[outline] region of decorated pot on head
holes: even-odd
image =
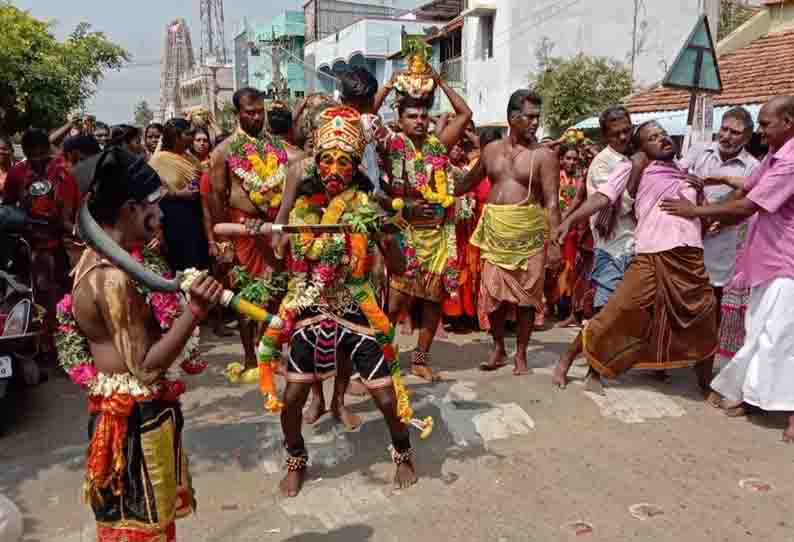
[[[432,47],[420,39],[411,39],[406,41],[402,52],[408,64],[408,70],[396,76],[394,89],[402,95],[420,99],[432,96],[436,86],[428,60],[432,53]]]

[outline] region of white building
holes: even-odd
[[[307,63],[312,62],[311,67],[330,76],[340,73],[352,66],[361,66],[367,68],[378,80],[381,84],[391,77],[392,64],[388,57],[402,48],[403,35],[425,35],[429,29],[442,27],[443,23],[405,19],[383,18],[368,18],[356,22],[327,37],[305,45],[305,58]],[[333,79],[329,78],[316,79],[327,83],[326,88],[307,88],[307,93],[318,91],[333,92]],[[307,80],[307,87],[312,83]]]
[[[699,2],[692,0],[661,0],[638,2],[631,0],[467,0],[464,12],[463,50],[464,74],[468,102],[474,113],[475,122],[479,125],[505,122],[505,109],[510,95],[515,89],[528,87],[530,75],[538,69],[539,50],[546,44],[552,56],[569,57],[579,54],[608,57],[631,65],[633,56],[635,85],[650,85],[661,79],[699,17]]]

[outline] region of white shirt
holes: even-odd
[[[624,191],[622,198],[622,205],[611,239],[605,239],[600,236],[595,227],[597,221],[598,213],[592,216],[590,220],[591,228],[594,239],[594,248],[604,251],[617,260],[624,256],[634,254],[635,244],[634,231],[636,227],[636,222],[633,212],[633,198],[629,196],[628,191]],[[589,168],[586,181],[588,197],[594,195],[601,186],[607,182],[611,175],[620,164],[630,160],[626,157],[608,146],[595,157]]]
[[[682,168],[686,168],[690,174],[703,178],[711,176],[730,176],[749,177],[760,163],[744,149],[734,158],[723,161],[719,152],[719,143],[713,142],[708,144],[693,147],[679,163]],[[708,234],[703,238],[705,264],[712,286],[721,287],[726,286],[734,275],[737,252],[738,226],[724,228],[715,234]],[[704,193],[707,203],[721,203],[728,199],[734,191],[731,186],[705,186]]]
[[[0,542],[18,542],[21,538],[23,534],[23,518],[18,508],[9,500],[0,493]]]

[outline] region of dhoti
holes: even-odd
[[[626,272],[623,280],[602,310],[589,322],[583,333],[583,350],[591,367],[603,376],[613,378],[632,368],[663,370],[688,366],[712,356],[717,348],[716,301],[705,269],[702,248],[679,247],[665,252],[636,255]]]
[[[768,411],[794,411],[794,389],[791,384],[794,380],[794,314],[791,309],[794,304],[794,278],[778,278],[751,290],[745,321],[746,335],[743,345],[728,364],[712,382],[712,388],[730,401],[742,401]]]
[[[88,453],[85,495],[95,514],[98,542],[116,542],[122,540],[138,542],[170,542],[175,540],[175,520],[191,513],[196,506],[181,437],[183,421],[178,396],[184,389],[184,385],[176,382],[161,382],[156,396],[139,399],[127,394],[115,393],[106,397],[91,396],[89,434],[91,441]]]
[[[267,274],[272,268],[268,259],[268,255],[272,253],[269,236],[240,236],[232,239],[234,247],[236,263],[244,268],[253,277],[260,277]],[[263,216],[252,215],[231,207],[228,211],[230,221],[236,223],[243,223],[247,220],[262,220]]]
[[[483,262],[478,307],[481,317],[495,311],[504,303],[522,307],[533,307],[537,310],[543,310],[543,291],[545,262],[546,220],[544,211],[538,205],[512,204],[485,204],[481,218],[471,238],[471,244],[479,248]]]
[[[445,224],[433,229],[417,229],[409,228],[397,235],[401,245],[414,247],[416,253],[416,257],[420,263],[420,268],[411,275],[406,274],[396,275],[391,278],[390,285],[395,290],[413,297],[434,302],[441,302],[445,294],[443,279],[443,274],[447,266],[449,255],[448,238]]]

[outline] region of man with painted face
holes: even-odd
[[[544,310],[542,302],[546,261],[545,250],[547,225],[556,226],[560,222],[559,195],[559,163],[553,152],[537,142],[536,135],[540,120],[541,98],[530,91],[523,89],[513,92],[507,106],[507,116],[510,127],[510,136],[489,144],[482,152],[478,162],[455,189],[456,196],[468,192],[486,176],[492,181],[492,187],[476,230],[470,242],[480,249],[483,262],[478,310],[485,315],[494,340],[494,346],[488,361],[481,364],[481,370],[494,370],[506,365],[505,324],[509,309],[517,312],[518,336],[513,375],[529,374],[526,353],[536,312]],[[552,244],[549,248],[549,267],[553,268],[559,263],[559,248]]]
[[[448,152],[462,137],[473,113],[462,98],[433,71],[433,78],[449,100],[456,115],[439,136],[429,132],[431,98],[399,97],[397,104],[399,133],[380,127],[373,129],[388,180],[380,187],[386,192],[382,202],[396,210],[405,208],[404,214],[411,225],[436,226],[428,229],[409,228],[396,236],[406,255],[405,272],[391,274],[388,309],[390,318],[394,324],[413,308],[416,316],[420,315],[418,344],[411,357],[412,373],[429,381],[439,380],[430,367],[431,357],[430,351],[442,314],[442,302],[449,296],[457,296],[462,263],[458,256],[455,223],[454,175]],[[376,95],[373,111],[378,111],[394,84],[395,78]]]
[[[24,134],[21,142],[25,160],[14,165],[9,172],[5,183],[3,200],[5,204],[19,206],[25,210],[29,217],[47,222],[47,226],[37,226],[31,230],[28,236],[32,251],[32,271],[34,275],[36,303],[45,309],[43,336],[40,346],[45,359],[55,355],[53,336],[56,325],[56,304],[68,287],[69,262],[64,241],[73,232],[75,213],[80,198],[77,183],[63,160],[53,160],[50,140],[44,131],[31,129]]]
[[[744,414],[751,406],[768,411],[794,412],[793,374],[791,359],[794,317],[791,308],[794,298],[794,166],[794,96],[781,96],[772,99],[760,110],[758,121],[761,138],[769,147],[769,153],[749,179],[736,178],[730,183],[741,188],[729,201],[696,207],[684,201],[672,199],[663,202],[662,208],[676,217],[699,217],[719,220],[723,225],[735,224],[752,217],[743,254],[737,265],[741,285],[750,289],[746,320],[746,337],[743,345],[727,366],[723,368],[711,384],[716,396],[710,399],[734,416]],[[794,413],[782,435],[783,442],[794,442]]]
[[[684,219],[664,213],[658,206],[667,197],[681,197],[691,202],[697,201],[698,194],[690,184],[685,170],[680,169],[675,160],[676,150],[671,138],[657,122],[649,121],[637,127],[632,140],[632,147],[638,151],[629,162],[619,165],[605,184],[555,230],[553,236],[562,240],[572,225],[581,222],[619,200],[626,190],[635,200],[634,207],[637,221],[635,255],[620,284],[608,302],[583,330],[584,352],[591,368],[603,377],[615,378],[632,368],[663,370],[699,364],[699,383],[705,392],[711,375],[705,374],[710,366],[701,363],[715,353],[717,342],[716,313],[718,309],[704,264],[701,224],[698,219]],[[600,379],[589,379],[590,391],[603,393]]]
[[[238,125],[234,133],[215,149],[211,156],[209,173],[211,188],[209,203],[213,224],[227,221],[241,223],[260,220],[272,222],[276,217],[286,176],[287,154],[280,139],[265,132],[266,112],[264,98],[258,90],[251,88],[242,88],[233,95],[233,102],[237,115]],[[243,268],[253,278],[268,276],[278,264],[274,256],[270,240],[262,237],[240,237],[230,240],[234,245],[235,263]],[[255,347],[259,325],[242,317],[240,323],[240,335],[245,353],[243,382],[255,382],[258,374]],[[266,173],[252,167],[244,150],[247,143],[257,148],[257,155],[260,160],[267,161],[266,147],[270,146],[279,154],[272,166],[265,165]],[[218,245],[210,254],[224,254],[224,250]],[[246,168],[255,175],[243,177]],[[264,194],[271,198],[265,201]],[[223,239],[215,239],[222,244]]]
[[[284,496],[297,496],[304,480],[308,454],[301,434],[302,412],[312,385],[340,373],[358,372],[388,424],[392,440],[392,457],[396,465],[395,486],[403,489],[417,481],[407,427],[397,414],[397,399],[390,370],[394,361],[393,328],[379,306],[372,287],[371,265],[376,246],[371,233],[316,234],[308,233],[290,235],[287,265],[290,273],[289,287],[277,314],[284,321],[266,332],[260,351],[276,360],[280,354],[279,346],[268,342],[281,335],[289,339],[290,353],[286,363],[287,386],[284,396],[285,405],[281,418],[288,458],[287,463],[288,472],[280,486]],[[353,109],[342,106],[328,108],[321,114],[321,124],[314,138],[315,162],[306,168],[295,198],[288,198],[280,212],[278,223],[301,224],[366,224],[367,217],[376,210],[366,194],[372,190],[371,181],[359,169],[365,144],[360,125],[360,114]],[[348,379],[339,378],[335,401],[343,392]]]
[[[166,372],[177,361],[200,322],[219,299],[223,287],[207,275],[200,275],[191,285],[187,306],[179,308],[166,331],[155,304],[149,301],[149,288],[133,280],[127,271],[112,264],[99,250],[110,253],[113,243],[134,255],[155,237],[161,217],[159,203],[164,193],[159,176],[139,157],[117,148],[110,148],[79,166],[88,187],[88,209],[107,238],[103,240],[86,231],[81,232],[89,245],[76,267],[73,293],[59,304],[60,333],[68,332],[72,340],[59,341],[61,362],[73,380],[88,390],[90,418],[85,497],[95,513],[98,542],[122,540],[175,541],[174,521],[191,513],[196,505],[181,436],[183,421],[178,396],[185,391],[184,383],[166,378]],[[152,270],[151,259],[144,250],[143,265]]]

